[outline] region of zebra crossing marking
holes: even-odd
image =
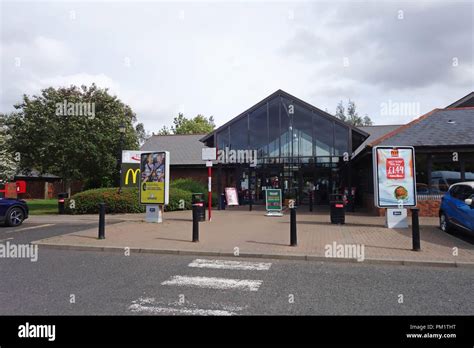
[[[142,298],[142,297],[132,302],[128,309],[132,312],[137,313],[155,314],[172,315],[185,315],[192,316],[190,315],[207,316],[230,316],[237,315],[237,311],[243,310],[241,307],[224,307],[224,309],[203,309],[199,308],[177,307],[167,307],[155,302],[155,298]]]
[[[200,259],[196,259],[187,266],[197,268],[225,269],[234,270],[256,270],[258,271],[269,270],[271,266],[271,263],[259,262],[238,261],[228,260],[214,260]]]
[[[189,276],[174,276],[169,280],[165,281],[160,284],[164,285],[187,286],[192,286],[200,288],[209,288],[223,290],[231,290],[258,291],[259,288],[263,281],[259,280],[249,280],[221,278],[211,277]]]

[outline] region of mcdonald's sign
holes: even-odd
[[[123,163],[121,169],[121,175],[122,187],[139,187],[140,168],[140,164],[138,163]]]

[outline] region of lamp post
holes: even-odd
[[[126,127],[124,123],[123,122],[119,124],[120,139],[119,158],[118,164],[119,166],[119,193],[121,193],[122,187],[122,179],[121,181],[122,175],[122,153],[124,140],[124,136],[126,129]]]

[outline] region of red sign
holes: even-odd
[[[386,168],[387,178],[390,179],[403,179],[405,178],[405,174],[404,167],[405,169],[404,159],[402,158],[387,158],[386,163]]]
[[[16,181],[16,189],[18,194],[26,193],[26,181]]]

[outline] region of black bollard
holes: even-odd
[[[197,205],[194,205],[193,203],[192,214],[193,220],[192,237],[192,241],[194,242],[198,242],[199,240],[199,228],[198,209]]]
[[[99,203],[99,224],[98,235],[98,239],[105,239],[105,203]]]
[[[309,194],[309,211],[312,212],[313,212],[313,191],[310,191]]]
[[[294,207],[290,208],[290,245],[292,246],[296,246],[297,244],[297,237],[296,218],[296,209],[297,208]]]
[[[419,209],[417,208],[413,208],[412,210],[411,208],[412,216],[412,239],[413,251],[420,251],[421,247],[420,246],[420,241],[419,220]]]
[[[252,211],[253,207],[252,205],[253,205],[252,197],[252,193],[250,190],[249,195],[249,211]]]

